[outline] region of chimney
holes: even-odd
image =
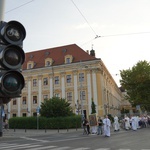
[[[92,49],[90,52],[90,55],[95,57],[95,50]]]

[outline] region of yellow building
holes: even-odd
[[[58,47],[35,51],[26,53],[26,60],[24,64],[23,63],[22,73],[25,79],[25,86],[22,92],[22,97],[14,99],[9,103],[5,107],[5,112],[7,118],[18,116],[35,116],[38,106],[46,99],[52,98],[54,96],[58,96],[67,100],[71,105],[73,109],[76,114],[80,114],[82,109],[86,117],[91,113],[91,104],[93,99],[96,106],[96,111],[98,116],[102,116],[106,114],[119,114],[122,100],[122,94],[120,90],[117,86],[114,80],[101,59],[95,57],[95,50],[87,51],[86,52],[75,44],[71,44],[73,45],[69,45]]]

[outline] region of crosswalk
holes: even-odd
[[[46,146],[48,145],[43,146],[45,145],[35,144],[19,144],[15,143],[11,144],[7,143],[0,143],[0,150],[111,150],[111,148],[101,148],[95,149],[88,147],[83,147],[75,148],[67,146],[61,147],[56,146],[52,145]],[[118,150],[133,150],[131,149],[115,149]],[[143,150],[150,150],[150,149],[140,149]]]

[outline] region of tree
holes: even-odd
[[[71,106],[70,108],[70,103],[69,103],[64,99],[57,97],[53,97],[53,98],[46,100],[43,102],[42,101],[40,113],[41,115],[42,116],[50,118],[51,117],[64,117],[73,115],[73,112]]]
[[[91,107],[92,111],[91,114],[97,113],[96,112],[96,106],[92,98],[92,102]]]
[[[120,81],[122,87],[126,90],[127,94],[126,98],[132,105],[133,106],[140,105],[143,110],[145,110],[150,111],[150,63],[146,61],[139,61],[137,64],[130,69],[120,71],[121,77],[122,79]]]

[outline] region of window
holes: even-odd
[[[56,76],[55,79],[55,84],[59,84],[59,76]]]
[[[48,99],[48,95],[43,95],[43,99],[46,100]]]
[[[32,68],[32,64],[28,64],[28,69],[31,69]]]
[[[16,99],[13,99],[13,105],[17,105],[17,103]]]
[[[16,114],[12,114],[13,118],[14,117],[18,116]]]
[[[67,75],[66,77],[67,83],[71,83],[71,75]]]
[[[34,117],[37,116],[37,112],[33,112],[33,115]]]
[[[25,117],[27,116],[26,113],[23,113],[22,116]]]
[[[37,85],[37,79],[33,79],[33,87],[36,87]]]
[[[43,81],[43,85],[48,85],[48,78],[44,78]]]
[[[25,105],[26,103],[26,97],[23,97],[22,104]]]
[[[50,61],[46,61],[46,66],[50,66],[51,65]]]
[[[67,99],[68,101],[72,101],[72,92],[68,92],[67,95]]]
[[[33,96],[33,104],[37,104],[37,96]]]
[[[66,58],[66,62],[67,64],[71,63],[70,58]]]
[[[79,82],[83,82],[84,80],[84,73],[79,73]]]
[[[65,63],[68,64],[72,63],[73,59],[73,56],[71,55],[66,55],[65,58]]]
[[[85,100],[85,91],[80,91],[80,100]]]
[[[60,97],[59,93],[57,93],[56,92],[55,97]]]

